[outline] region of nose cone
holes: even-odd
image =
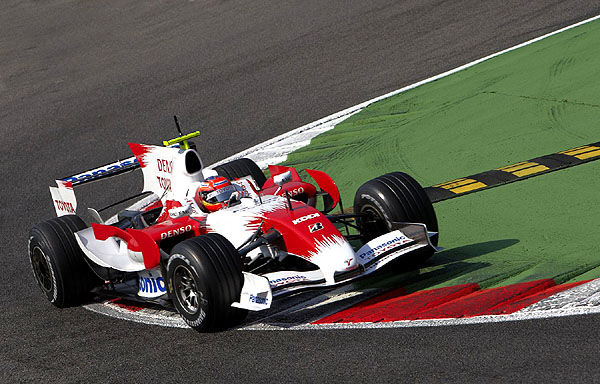
[[[358,267],[358,262],[354,251],[350,245],[344,237],[339,235],[333,235],[328,237],[324,237],[320,240],[317,240],[314,250],[309,253],[310,261],[318,266],[323,273],[327,283],[331,284],[335,283],[334,276],[336,272],[343,272],[352,270]]]

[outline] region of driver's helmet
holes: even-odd
[[[207,212],[215,212],[222,208],[226,208],[231,196],[236,190],[235,186],[231,184],[229,180],[222,176],[210,176],[203,181],[197,189],[194,197],[199,207]]]

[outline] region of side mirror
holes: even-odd
[[[241,195],[239,191],[236,191],[232,193],[228,201],[227,207],[231,207],[237,205],[241,203]]]
[[[273,178],[273,182],[277,185],[281,187],[282,186],[286,183],[291,181],[292,179],[292,171],[288,171],[274,176]]]

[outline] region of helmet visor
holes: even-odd
[[[214,191],[206,193],[207,192],[203,192],[203,200],[210,204],[215,204],[224,202],[229,200],[232,193],[236,191],[236,189],[232,184],[223,188],[218,189]]]

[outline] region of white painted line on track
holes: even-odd
[[[352,284],[294,303],[290,306],[270,313],[264,317],[242,325],[235,330],[259,331],[270,330],[329,330],[352,329],[372,329],[447,326],[507,322],[593,314],[600,314],[600,278],[555,294],[512,314],[504,315],[490,315],[460,318],[432,319],[379,322],[313,324],[307,323],[337,312],[340,308],[336,309],[326,305],[352,298],[362,301],[380,293],[379,289],[355,290]],[[189,328],[176,312],[162,309],[144,309],[133,311],[108,302],[99,302],[83,305],[88,310],[122,320],[173,328]],[[314,313],[309,311],[317,307],[328,308]]]
[[[138,311],[133,311],[113,305],[109,302],[97,302],[83,305],[84,308],[93,312],[117,319],[158,326],[176,328],[190,328],[184,321],[178,313],[164,310],[159,310],[145,309]]]
[[[532,312],[532,313],[544,311],[577,311],[589,309],[596,310],[600,307],[600,279],[596,279],[568,290],[563,291],[551,296],[521,310],[522,313]]]
[[[584,308],[574,308],[567,310],[555,310],[533,311],[524,313],[518,312],[508,315],[490,315],[465,318],[434,319],[428,320],[412,320],[388,322],[370,323],[348,323],[326,324],[308,324],[285,328],[284,327],[278,328],[272,325],[270,329],[289,330],[307,330],[330,329],[371,329],[394,328],[444,326],[507,322],[514,321],[530,320],[581,315],[594,314],[600,313],[600,307],[588,307]],[[248,328],[245,330],[260,330],[256,328]]]
[[[339,123],[374,103],[440,79],[476,65],[487,60],[526,46],[560,33],[596,20],[600,19],[600,14],[593,17],[549,33],[495,53],[434,76],[348,108],[293,130],[233,155],[210,166],[209,168],[240,158],[245,157],[252,159],[263,169],[269,164],[277,164],[286,160],[289,153],[309,144],[311,139],[320,134],[332,129]]]
[[[209,169],[219,165],[239,158],[246,157],[255,161],[262,169],[266,168],[270,164],[277,164],[286,160],[288,154],[296,150],[309,144],[312,139],[322,133],[334,128],[338,124],[349,117],[363,109],[356,106],[326,117],[266,141],[220,161],[208,167]]]

